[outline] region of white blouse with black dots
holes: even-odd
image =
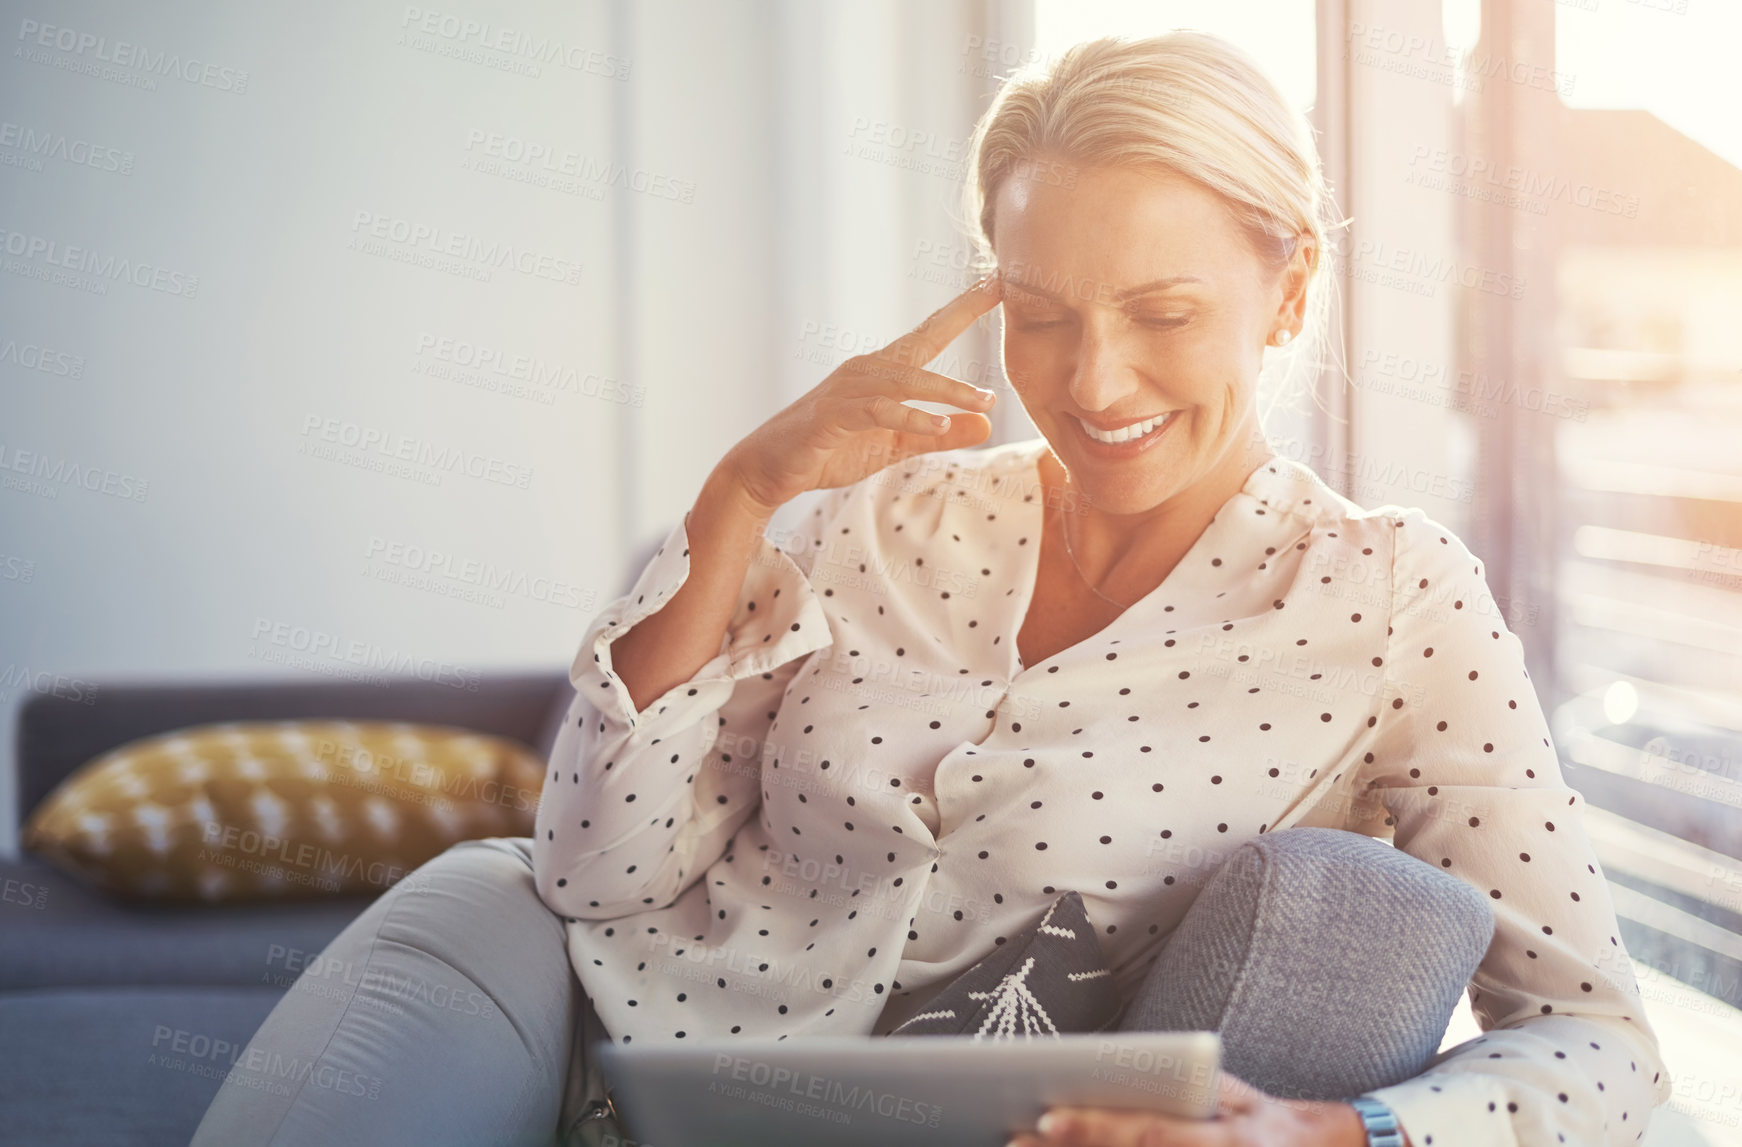
[[[611,642],[669,599],[688,576],[687,533],[680,522],[627,594],[603,607],[588,628],[570,674],[579,695],[557,740],[536,821],[534,860],[539,894],[565,920],[574,970],[614,1040],[886,1033],[1070,888],[1080,891],[1123,999],[1134,993],[1162,941],[1230,850],[1256,835],[1294,825],[1331,826],[1383,837],[1489,893],[1498,931],[1470,987],[1474,1013],[1486,1031],[1410,1081],[1381,1091],[1418,1146],[1633,1143],[1670,1087],[1618,934],[1613,908],[1522,661],[1522,646],[1498,617],[1477,561],[1459,540],[1416,510],[1360,510],[1299,465],[1279,459],[1256,470],[1162,583],[1098,633],[1034,665],[1024,665],[1015,641],[1035,586],[1044,501],[1040,439],[913,457],[827,495],[784,546],[763,538],[718,655],[638,713],[611,665]]]

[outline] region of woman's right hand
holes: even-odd
[[[1001,298],[997,276],[989,276],[974,284],[907,334],[871,354],[849,358],[821,382],[733,447],[724,460],[752,505],[770,515],[793,498],[808,491],[846,486],[913,454],[978,445],[989,437],[992,423],[982,412],[993,408],[995,393],[923,368]],[[945,403],[973,413],[940,417],[904,404],[909,399]]]

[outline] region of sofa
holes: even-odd
[[[247,1043],[300,970],[380,894],[271,902],[195,905],[129,903],[89,889],[26,852],[17,859],[0,858],[0,1143],[36,1147],[185,1147],[223,1080],[229,1062]],[[418,722],[470,729],[519,741],[545,759],[575,695],[564,665],[545,673],[483,675],[475,692],[413,679],[395,680],[388,686],[297,681],[128,685],[106,683],[73,698],[34,694],[20,705],[16,726],[16,807],[20,831],[38,804],[73,772],[100,754],[142,737],[205,723],[253,720],[349,719]],[[669,525],[646,535],[619,573],[619,595],[628,591],[670,531]]]
[[[32,1147],[186,1146],[236,1052],[243,1048],[302,966],[371,902],[375,894],[278,902],[189,905],[127,903],[90,890],[29,853],[0,863],[0,1141]],[[99,687],[92,703],[46,695],[33,696],[19,708],[17,729],[17,801],[20,823],[65,777],[98,754],[137,738],[207,722],[319,718],[393,720],[457,726],[518,740],[544,757],[575,694],[564,671],[541,674],[484,676],[475,693],[415,680],[379,685],[307,683],[195,684]]]

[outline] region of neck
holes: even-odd
[[[1084,577],[1121,600],[1135,600],[1159,584],[1196,541],[1223,505],[1244,487],[1251,474],[1274,456],[1262,434],[1254,430],[1241,434],[1212,466],[1178,491],[1148,510],[1127,514],[1108,513],[1078,499],[1086,492],[1073,483],[1067,485],[1065,472],[1050,450],[1043,454],[1041,475],[1052,505],[1084,507],[1081,511],[1059,510],[1060,528],[1069,528],[1069,543]],[[1067,488],[1079,497],[1063,497]]]

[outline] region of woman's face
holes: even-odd
[[[1164,171],[1131,167],[1076,167],[1036,161],[1032,176],[1010,175],[994,198],[994,250],[1002,282],[1004,367],[1014,389],[1079,492],[1105,513],[1132,514],[1152,509],[1204,478],[1245,459],[1258,429],[1254,392],[1265,346],[1280,329],[1299,334],[1304,298],[1304,251],[1281,273],[1266,267],[1220,198],[1195,182]],[[1090,440],[1082,423],[1111,430],[1165,418],[1144,438],[1107,449]],[[1045,176],[1073,170],[1071,187]]]

